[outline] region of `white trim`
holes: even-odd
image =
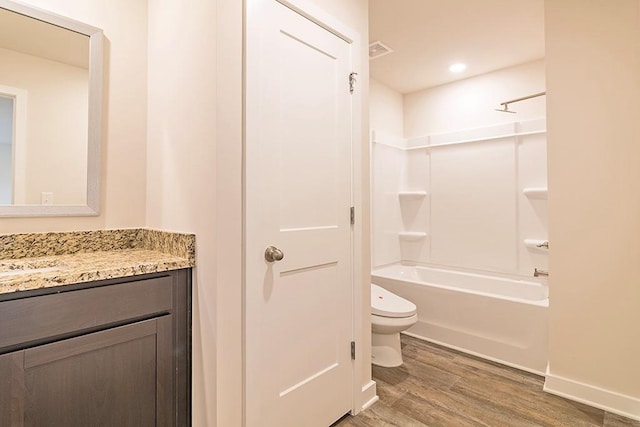
[[[101,152],[103,128],[102,124],[103,118],[102,116],[104,67],[103,61],[104,49],[104,39],[102,30],[95,28],[92,33],[86,33],[90,38],[89,95],[88,115],[89,113],[88,128],[87,183],[87,207],[93,211],[92,215],[98,215],[100,208],[100,184]]]
[[[429,149],[440,147],[456,145],[471,143],[481,142],[492,141],[505,138],[510,138],[518,136],[527,136],[532,135],[543,134],[547,131],[532,131],[534,132],[516,133],[511,133],[507,134],[488,137],[480,138],[468,139],[443,143],[426,145],[418,146],[412,146],[404,149],[408,151],[412,150]]]
[[[371,129],[370,134],[371,132],[370,138],[371,142],[381,145],[383,145],[403,150],[407,150],[407,139],[390,134],[377,130]]]
[[[27,112],[28,92],[24,89],[0,85],[0,94],[8,95],[14,99],[14,113],[12,139],[12,154],[13,158],[12,163],[13,185],[13,205],[26,203],[26,156],[27,134]]]
[[[360,40],[360,36],[358,32],[347,26],[337,19],[320,8],[312,2],[308,0],[275,0],[315,23],[344,40],[348,43],[354,45],[359,44]]]
[[[95,216],[99,214],[94,209],[89,206],[75,205],[50,205],[46,206],[40,205],[14,205],[12,206],[0,206],[0,217],[40,217],[51,216],[64,217],[87,216]]]
[[[437,134],[432,134],[419,137],[406,139],[390,135],[376,130],[372,130],[371,139],[374,143],[392,147],[404,151],[420,150],[462,144],[490,141],[500,139],[542,134],[546,133],[546,119],[535,119],[521,122],[511,122],[499,125],[493,125],[473,129]]]
[[[376,391],[376,384],[374,381],[370,381],[364,386],[363,386],[361,391],[364,404],[362,405],[361,410],[366,410],[379,400]]]
[[[370,155],[362,151],[367,149],[368,142],[362,132],[362,96],[364,84],[357,85],[352,96],[352,202],[355,209],[355,222],[353,226],[352,268],[353,273],[352,290],[353,294],[352,305],[352,326],[353,339],[360,347],[359,351],[360,357],[357,357],[353,364],[353,390],[352,409],[357,410],[359,401],[367,397],[362,395],[363,391],[362,385],[365,379],[362,375],[363,369],[367,364],[370,368],[370,357],[365,362],[363,354],[369,354],[363,351],[364,334],[366,329],[362,323],[369,321],[369,316],[363,316],[363,309],[370,306],[370,294],[363,295],[363,291],[370,292],[369,278],[363,276],[365,251],[363,246],[364,236],[363,224],[366,218],[364,205],[363,178],[363,171]],[[361,53],[362,48],[360,34],[343,26],[341,32],[349,35],[351,39],[352,71],[361,74]],[[367,272],[371,269],[367,267]]]
[[[53,25],[71,30],[75,32],[89,36],[97,32],[102,32],[102,30],[84,23],[54,13],[44,9],[16,1],[8,0],[0,0],[0,8],[6,9],[44,22],[53,24]]]
[[[33,217],[56,216],[95,216],[99,214],[100,190],[99,182],[101,161],[102,117],[103,91],[103,33],[101,29],[86,24],[36,7],[9,0],[0,0],[0,7],[48,23],[85,35],[89,37],[89,71],[88,136],[87,173],[87,205],[67,205],[49,206],[16,204],[12,206],[0,206],[0,217]],[[20,158],[23,154],[18,154],[18,162],[22,161],[26,162],[26,157]]]
[[[547,373],[543,389],[546,392],[552,394],[585,404],[636,420],[640,420],[640,399],[591,385]]]

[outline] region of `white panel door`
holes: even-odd
[[[351,228],[349,217],[351,198],[351,99],[348,82],[351,64],[351,49],[348,43],[274,0],[249,0],[247,11],[246,72],[245,239],[245,371],[246,425],[263,427],[308,426],[326,427],[352,408],[352,364],[350,353],[352,334]],[[273,245],[285,253],[281,261],[267,262],[264,249]]]

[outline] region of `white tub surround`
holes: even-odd
[[[398,262],[447,266],[522,276],[532,276],[536,269],[548,271],[547,249],[530,245],[531,241],[547,241],[546,121],[541,119],[504,123],[480,128],[428,135],[406,139],[372,130],[373,232],[374,267]]]
[[[537,281],[504,275],[490,275],[455,269],[395,264],[372,271],[372,282],[416,304],[419,321],[405,333],[416,337],[544,376],[547,365],[547,326],[548,288],[544,280]]]
[[[409,241],[418,241],[426,238],[427,234],[424,232],[410,231],[406,231],[408,232],[400,232],[399,231],[398,236],[400,240]]]
[[[523,190],[523,194],[529,198],[532,199],[546,200],[548,196],[548,189],[546,188],[524,188]]]

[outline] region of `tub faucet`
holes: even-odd
[[[534,268],[534,277],[548,277],[549,275],[549,273],[548,272],[543,270],[539,270],[536,268]]]
[[[549,249],[549,242],[547,241],[542,242],[544,243],[538,244],[537,243],[536,247],[539,248]]]

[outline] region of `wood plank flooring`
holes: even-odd
[[[640,422],[627,419],[598,409],[542,392],[544,378],[515,369],[510,368],[403,335],[402,340],[404,365],[397,368],[387,368],[373,367],[373,377],[377,384],[377,392],[380,400],[367,410],[354,417],[348,416],[337,422],[333,427],[372,427],[477,426],[507,426],[511,427],[556,426],[640,427]]]

